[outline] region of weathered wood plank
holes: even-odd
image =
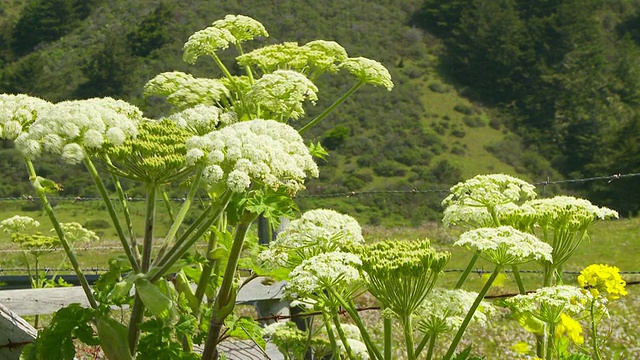
[[[32,326],[19,316],[0,303],[0,359],[11,360],[18,360],[24,347],[35,339],[37,332]]]
[[[20,316],[51,314],[63,307],[73,303],[79,303],[85,307],[89,306],[87,299],[81,287],[67,287],[63,288],[25,289],[4,290],[0,290],[0,302]],[[282,290],[285,284],[283,281],[265,285],[263,282],[264,278],[255,278],[239,290],[236,302],[248,304],[256,302],[271,300],[279,300],[282,296]]]

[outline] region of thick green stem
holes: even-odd
[[[73,268],[87,298],[89,303],[92,308],[97,308],[98,306],[97,302],[82,271],[76,256],[65,236],[60,224],[50,203],[45,193],[45,189],[37,182],[37,176],[32,161],[24,159],[28,171],[30,180],[34,189],[42,204],[44,209],[48,216],[64,250]]]
[[[221,215],[226,208],[232,194],[231,192],[227,192],[221,197],[220,202],[213,212],[205,211],[176,242],[173,247],[169,250],[161,260],[157,262],[157,267],[152,268],[149,274],[149,280],[154,283],[167,272],[192,246],[205,232],[209,230],[209,226],[215,222]]]
[[[217,345],[221,330],[225,319],[232,310],[235,299],[233,295],[233,284],[236,273],[238,263],[247,233],[252,222],[257,218],[257,214],[249,213],[245,213],[243,218],[237,226],[233,243],[229,253],[228,261],[220,288],[214,304],[214,312],[211,318],[208,334],[202,358],[204,360],[214,360],[217,356]]]
[[[549,323],[549,329],[546,333],[546,354],[545,359],[548,360],[552,360],[553,355],[553,351],[555,348],[553,341],[554,343],[555,324],[551,323],[550,325]]]
[[[301,134],[305,132],[322,120],[325,117],[339,106],[360,87],[365,83],[359,82],[356,84],[338,99],[330,106],[308,123],[304,126],[298,131]]]
[[[189,192],[178,213],[172,223],[172,225],[164,239],[161,248],[158,253],[156,260],[156,262],[163,257],[167,248],[171,243],[176,235],[180,226],[181,226],[188,211],[196,194],[200,184],[200,180],[202,176],[203,169],[202,167],[198,167]]]
[[[145,217],[144,236],[142,254],[141,272],[147,273],[150,268],[153,245],[153,236],[155,221],[157,187],[154,185],[149,185],[147,197]],[[145,307],[137,293],[135,299],[131,314],[128,331],[128,340],[131,354],[135,355],[138,340],[140,331],[138,326],[142,321],[144,314]]]
[[[413,332],[411,318],[411,314],[405,314],[401,319],[403,327],[403,331],[407,350],[407,360],[416,360],[415,350],[413,336]]]
[[[416,357],[419,357],[424,348],[431,337],[431,334],[429,333],[425,333],[421,340],[418,344],[415,351]]]
[[[469,310],[455,336],[446,354],[443,359],[448,360],[452,358],[457,347],[461,339],[475,312],[484,298],[489,289],[498,275],[502,269],[502,265],[496,265],[496,267],[487,281],[481,290],[476,299]]]
[[[517,265],[512,265],[512,269],[520,294],[526,294],[526,291],[521,277],[518,269]]]
[[[328,289],[334,299],[338,300],[340,304],[343,308],[349,315],[359,329],[363,340],[371,356],[372,360],[383,360],[384,358],[382,354],[376,346],[369,334],[362,320],[355,309],[355,305],[351,302],[347,303],[338,293],[331,288]]]
[[[164,205],[167,210],[168,216],[169,214],[169,219],[172,224],[175,222],[175,215],[173,210],[171,206],[170,200],[168,196],[168,194],[164,188],[161,192]]]
[[[195,316],[198,317],[199,316],[202,302],[205,292],[210,280],[215,260],[209,258],[209,254],[214,250],[217,245],[217,235],[212,231],[209,236],[209,240],[207,250],[207,260],[203,266],[203,267],[199,282],[196,287],[195,296],[197,304],[197,307],[195,311]]]
[[[597,323],[595,311],[594,307],[595,301],[591,299],[591,307],[590,311],[592,336],[592,343],[594,351],[594,354],[595,360],[601,360],[601,356],[598,343],[597,327]]]
[[[140,267],[127,240],[115,209],[104,185],[98,174],[97,170],[90,159],[86,157],[84,163],[94,182],[99,191],[113,224],[126,256],[131,265],[134,272],[139,274],[140,270]]]
[[[384,331],[384,346],[383,350],[384,354],[384,360],[391,360],[392,348],[392,319],[389,317],[384,317],[383,323]]]
[[[435,348],[437,334],[433,334],[430,338],[429,342],[429,346],[426,359],[429,360],[431,360],[432,359]]]
[[[356,358],[346,336],[341,326],[340,320],[337,312],[336,307],[332,306],[330,307],[332,314],[332,318],[337,332],[345,348],[345,351],[349,359],[355,360]]]
[[[122,187],[121,183],[119,179],[115,174],[111,173],[111,179],[114,184],[118,198],[122,207],[126,225],[128,231],[131,244],[131,248],[133,252],[134,258],[138,266],[140,265],[141,261],[141,255],[140,255],[134,230],[127,198]],[[104,160],[109,166],[113,166],[112,162],[107,155]]]
[[[331,319],[327,311],[321,311],[323,318],[328,337],[331,345],[331,349],[335,349],[334,350],[338,349],[337,341],[334,334],[332,329],[331,328]],[[336,354],[332,354],[332,355],[335,359]]]
[[[466,280],[471,271],[475,265],[479,257],[479,253],[477,252],[476,252],[471,259],[468,264],[455,286],[454,289],[460,289]]]

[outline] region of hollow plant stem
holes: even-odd
[[[446,360],[451,359],[461,339],[475,312],[484,298],[497,276],[502,269],[503,265],[496,265],[496,266],[489,278],[486,282],[472,305],[469,310],[455,336],[444,358]]]
[[[155,185],[149,185],[147,193],[145,217],[144,234],[142,254],[141,272],[147,273],[150,268],[153,245],[153,236],[155,221],[157,188]],[[136,291],[136,294],[130,318],[128,333],[128,340],[131,354],[135,355],[138,340],[140,331],[138,325],[143,319],[145,307]]]
[[[258,215],[246,212],[237,226],[232,246],[230,250],[227,264],[221,285],[213,307],[214,308],[209,327],[209,330],[202,357],[203,360],[214,360],[217,355],[217,345],[221,330],[225,319],[232,311],[235,304],[235,296],[233,286],[234,278],[236,274],[237,266],[246,235],[252,222],[256,219]]]
[[[349,359],[355,360],[356,358],[346,336],[342,328],[338,314],[335,306],[331,306],[330,309],[331,309],[332,317],[335,327],[339,337],[345,348],[345,351]]]
[[[358,82],[350,89],[320,114],[300,129],[298,132],[302,134],[308,130],[319,122],[325,117],[339,106],[349,97],[361,86],[365,83],[361,82]]]
[[[594,351],[594,360],[601,360],[601,356],[598,343],[597,326],[596,314],[595,314],[594,310],[595,301],[591,299],[591,309],[590,313],[591,321],[592,339],[592,343]]]
[[[136,273],[140,273],[140,265],[136,259],[125,235],[117,214],[112,202],[102,181],[92,161],[86,156],[84,160],[85,165],[95,184],[101,196],[106,207],[124,251],[127,258],[132,267],[133,271]]]
[[[339,294],[331,288],[328,289],[334,299],[338,301],[343,308],[349,315],[359,329],[363,340],[373,360],[383,360],[384,358],[382,354],[373,341],[370,336],[362,320],[359,316],[352,301],[348,302]]]
[[[404,314],[401,319],[403,327],[403,331],[406,345],[407,353],[407,360],[416,360],[415,350],[413,336],[413,331],[412,327],[411,314]]]
[[[517,265],[512,265],[512,269],[520,294],[526,294],[526,291]]]
[[[196,288],[195,295],[197,306],[195,312],[195,316],[199,317],[201,306],[204,296],[205,292],[210,280],[214,264],[217,260],[212,259],[209,257],[211,252],[214,250],[217,245],[218,238],[215,232],[211,231],[209,235],[209,239],[206,256],[208,260],[204,263],[200,279]]]
[[[153,268],[149,273],[149,280],[154,283],[167,272],[191,247],[205,232],[209,230],[209,226],[219,219],[219,218],[226,208],[232,194],[231,192],[227,192],[221,196],[219,204],[211,211],[205,211],[176,242],[172,247],[157,264],[157,267]]]
[[[185,200],[180,209],[173,220],[172,225],[169,230],[163,241],[161,248],[158,253],[157,258],[158,259],[162,258],[167,248],[171,243],[175,237],[177,233],[179,228],[182,224],[196,194],[200,184],[200,180],[202,176],[203,169],[202,167],[198,167],[190,189],[188,194]]]
[[[29,178],[36,193],[42,203],[44,209],[52,224],[52,225],[69,260],[80,283],[91,307],[95,309],[98,305],[92,292],[88,282],[81,269],[77,258],[65,236],[60,224],[52,207],[48,200],[44,188],[39,184],[33,163],[29,160],[25,159],[25,163],[29,174]]]
[[[141,261],[141,255],[140,255],[134,230],[127,198],[122,187],[120,180],[115,174],[111,173],[111,178],[116,190],[116,193],[122,207],[124,217],[128,232],[134,259],[139,267]],[[105,160],[109,166],[113,166],[112,162],[108,156],[105,156]]]
[[[329,315],[329,312],[325,311],[321,311],[323,318],[328,337],[331,345],[331,349],[338,349],[337,341],[335,337],[335,335],[332,329],[331,328],[331,319]],[[332,354],[333,358],[337,354]]]
[[[415,351],[416,357],[419,357],[424,348],[427,344],[429,341],[431,337],[431,334],[426,332],[418,344]]]
[[[426,359],[429,360],[431,360],[433,357],[433,353],[434,353],[437,336],[437,334],[433,334],[429,339],[429,346]]]
[[[454,288],[455,289],[460,289],[466,280],[471,271],[475,265],[479,257],[479,253],[476,252],[470,260],[467,266],[456,284]]]
[[[391,360],[392,348],[392,319],[389,317],[384,317],[383,323],[384,337],[384,346],[383,350],[384,354],[384,360]]]

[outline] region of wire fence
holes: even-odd
[[[446,194],[450,192],[449,186],[446,188],[434,188],[418,189],[419,188],[406,189],[359,190],[321,193],[311,194],[301,193],[296,196],[300,198],[337,198],[341,197],[354,198],[360,195],[378,195],[401,194]],[[610,184],[620,180],[629,178],[640,177],[640,173],[633,173],[619,174],[572,179],[556,180],[548,179],[531,183],[537,187],[543,187],[554,185],[579,184],[602,181]],[[103,201],[102,197],[84,197],[80,196],[72,197],[63,197],[49,197],[50,200],[78,203],[86,202]],[[0,201],[28,201],[35,202],[40,200],[30,195],[24,195],[19,197],[0,197]],[[127,197],[128,202],[142,202],[147,200],[144,197]],[[186,197],[170,197],[168,201],[180,203],[185,201]],[[166,201],[161,198],[155,201],[161,202]],[[111,201],[120,201],[116,198],[112,198]],[[208,198],[202,198],[203,201],[208,201]]]

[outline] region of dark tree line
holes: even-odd
[[[421,25],[442,37],[447,47],[446,69],[459,84],[470,86],[477,100],[500,106],[513,114],[512,127],[523,137],[529,146],[536,146],[565,176],[573,178],[605,174],[640,171],[640,152],[631,153],[640,138],[638,126],[640,98],[640,52],[638,41],[640,3],[620,0],[458,0],[425,0],[419,19]],[[634,190],[640,183],[630,180],[614,186],[591,185],[580,190],[594,199],[615,207],[625,213],[640,210],[640,196]]]

